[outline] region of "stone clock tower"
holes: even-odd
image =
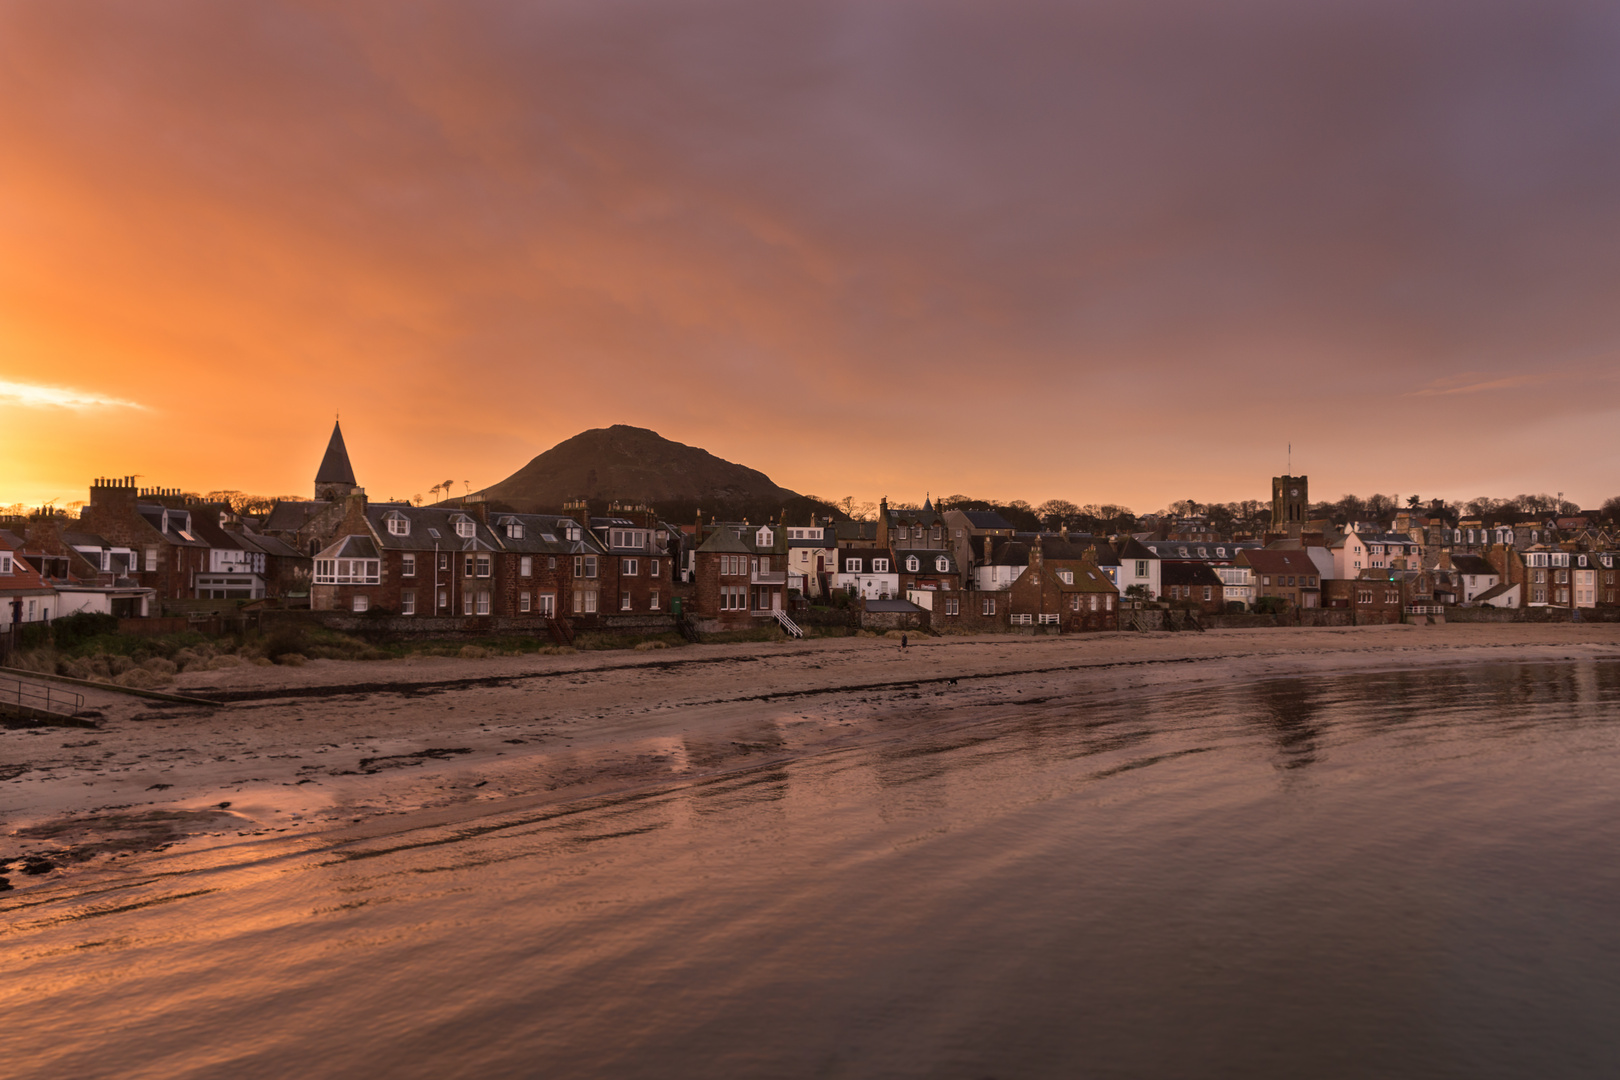
[[[1288,531],[1297,536],[1306,519],[1308,508],[1308,478],[1304,476],[1284,476],[1272,478],[1272,531]]]

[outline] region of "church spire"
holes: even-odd
[[[358,486],[349,458],[339,422],[335,422],[329,443],[315,477],[315,494],[317,499],[344,498]]]

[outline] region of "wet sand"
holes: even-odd
[[[1285,629],[1032,638],[924,638],[902,652],[896,641],[866,638],[469,660],[433,657],[381,662],[316,661],[299,668],[246,667],[181,675],[173,690],[226,702],[214,710],[87,690],[87,707],[101,712],[100,729],[48,728],[0,731],[0,860],[13,860],[10,882],[17,891],[121,870],[149,850],[204,848],[315,833],[375,834],[435,821],[464,820],[524,801],[539,804],[711,775],[993,718],[1001,710],[1049,701],[1118,701],[1143,688],[1185,687],[1187,693],[1244,680],[1342,672],[1620,657],[1620,626],[1587,624]],[[23,855],[43,856],[52,868],[42,874],[19,873]]]

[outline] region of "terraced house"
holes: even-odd
[[[602,550],[576,520],[556,515],[498,514],[491,520],[482,502],[465,508],[412,506],[404,503],[368,503],[363,493],[351,495],[336,537],[316,556],[310,604],[314,610],[380,611],[404,617],[551,620],[578,607],[580,614],[597,614]]]

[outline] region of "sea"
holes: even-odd
[[[122,875],[0,895],[0,1061],[9,1077],[117,1078],[868,1077],[1016,1078],[1237,1077],[1612,1077],[1620,1074],[1620,661],[1488,664],[1138,689],[928,714],[926,700],[907,704],[904,730],[814,754],[564,803],[481,804],[476,815],[349,834],[245,841],[198,856],[148,855],[129,860]],[[783,719],[804,720],[810,705],[783,700]]]

